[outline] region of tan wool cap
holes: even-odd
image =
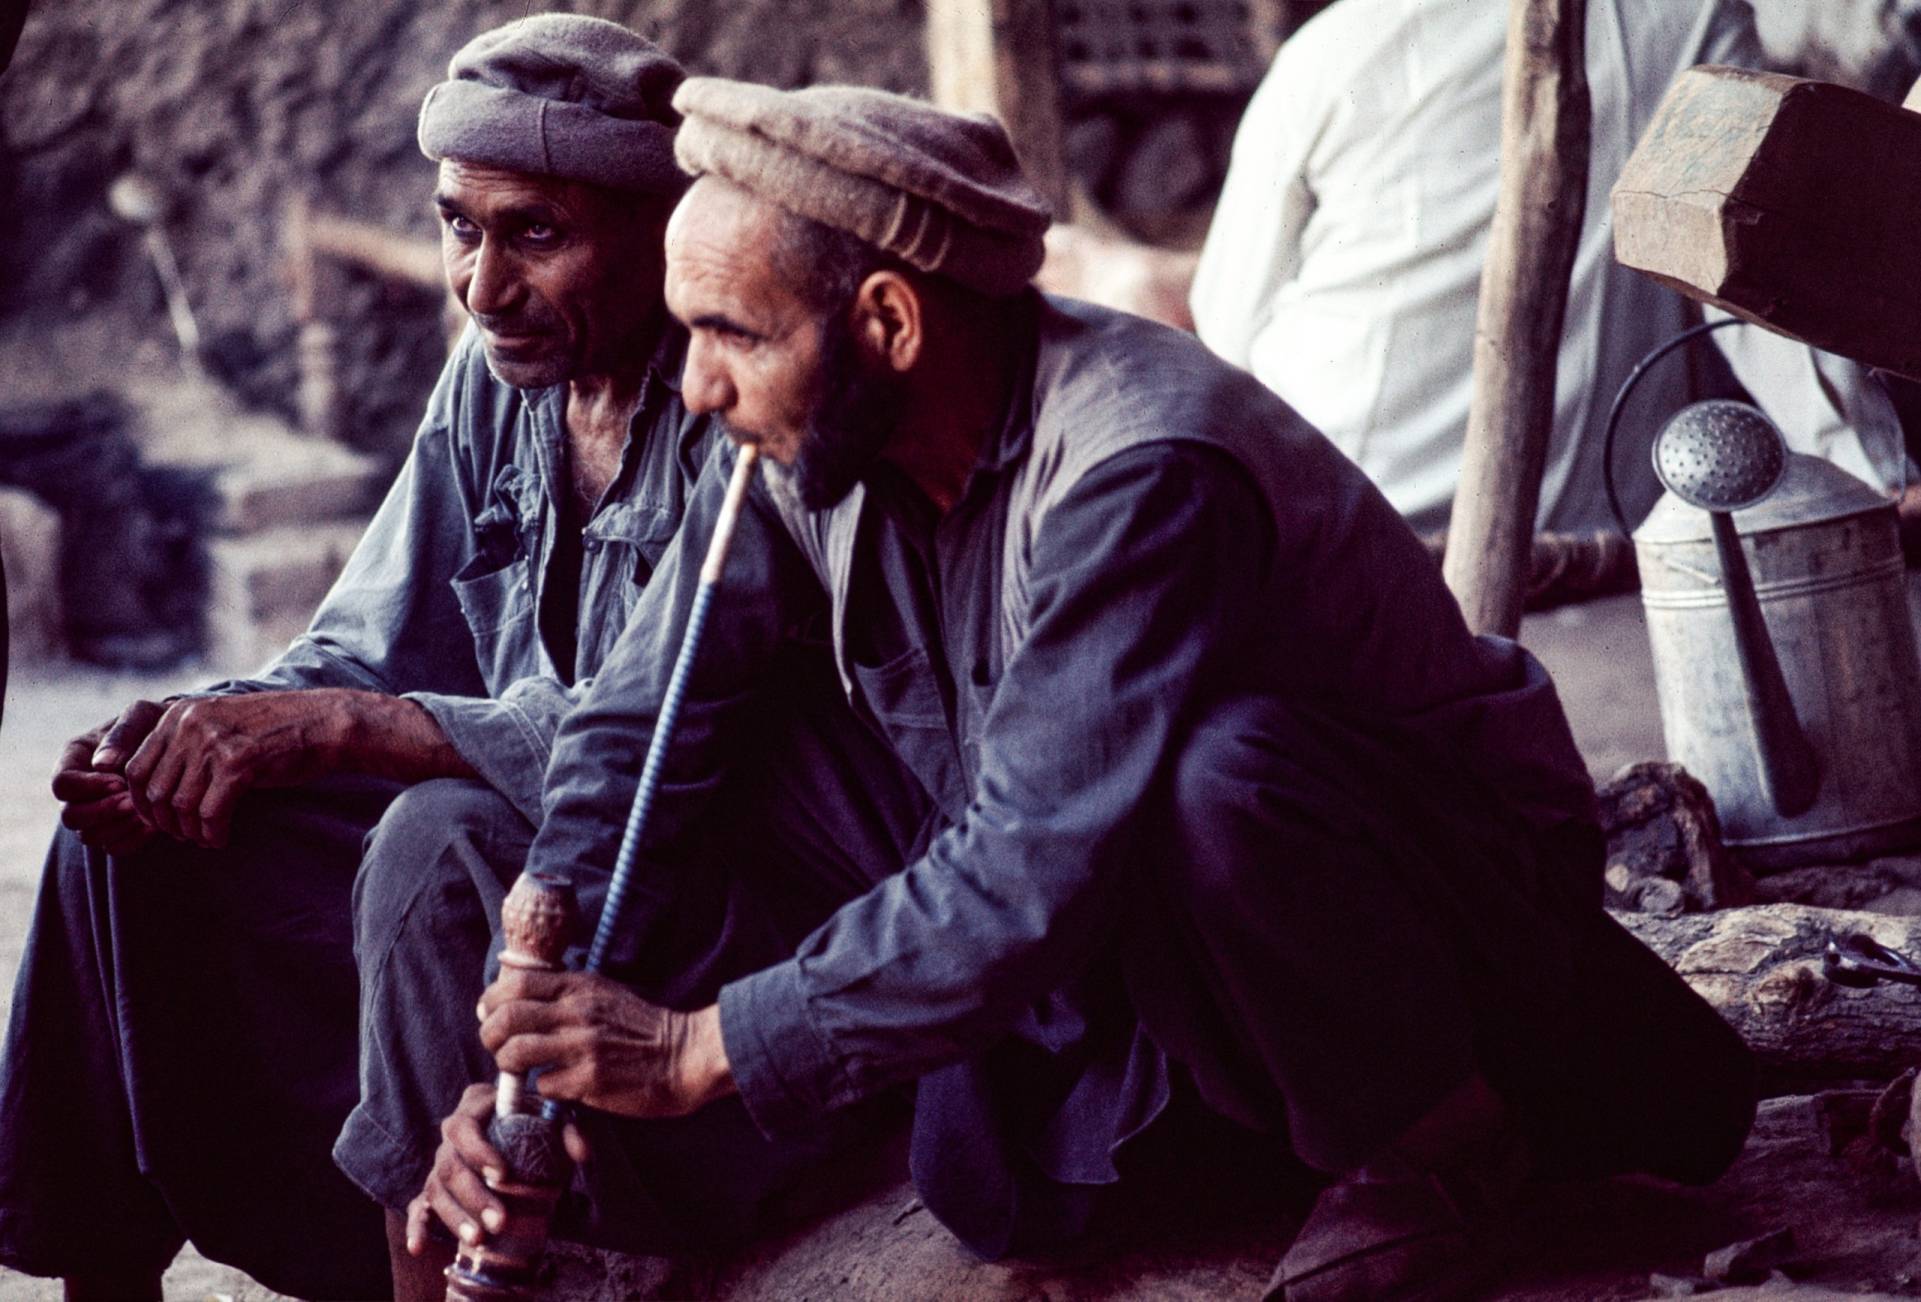
[[[712,173],[794,213],[851,233],[921,269],[994,296],[1024,289],[1041,265],[1051,210],[1023,173],[1005,129],[990,115],[957,115],[905,96],[853,86],[820,86],[793,91],[704,76],[683,82],[673,101],[684,120],[676,138],[676,155],[682,169],[695,176]]]

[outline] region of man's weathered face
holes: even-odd
[[[682,385],[683,398],[693,411],[716,413],[736,440],[757,444],[774,460],[794,470],[800,495],[809,508],[822,509],[840,500],[864,474],[894,432],[901,405],[899,379],[876,364],[855,339],[844,311],[822,316],[793,279],[802,269],[784,266],[781,254],[785,218],[776,208],[723,181],[704,177],[688,192],[668,225],[666,299],[669,310],[689,328],[691,339]]]
[[[434,200],[441,219],[443,261],[450,287],[477,325],[490,370],[504,383],[530,389],[629,369],[646,359],[645,336],[658,318],[662,269],[661,233],[666,204],[574,182],[444,159]]]

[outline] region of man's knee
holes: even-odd
[[[1171,860],[1190,888],[1232,890],[1234,880],[1252,864],[1268,865],[1288,858],[1288,845],[1302,837],[1323,838],[1330,813],[1337,807],[1326,771],[1312,760],[1312,733],[1286,704],[1271,698],[1241,697],[1216,705],[1189,730],[1171,774],[1171,821],[1176,837]]]
[[[360,1099],[334,1148],[335,1163],[359,1186],[391,1209],[400,1207],[419,1189],[433,1145],[433,1127],[452,1105],[463,1085],[490,1075],[492,1063],[479,1044],[472,1019],[501,898],[524,858],[533,830],[505,799],[478,781],[434,780],[408,788],[396,798],[368,836],[354,894],[355,950],[361,984]]]
[[[413,854],[461,839],[481,844],[507,837],[524,839],[530,833],[525,820],[504,796],[481,781],[443,777],[408,786],[394,798],[368,836],[367,857],[390,853]]]
[[[458,779],[436,779],[408,787],[395,798],[366,837],[361,865],[353,887],[356,948],[374,936],[395,930],[422,896],[475,892],[482,898],[496,898],[519,868],[532,835],[532,828],[502,795],[480,782]]]
[[[435,779],[404,788],[367,835],[356,896],[366,895],[368,908],[390,902],[389,891],[416,885],[431,866],[449,858],[448,850],[469,848],[489,858],[523,852],[533,830],[505,798],[483,782],[461,779]]]

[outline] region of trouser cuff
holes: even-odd
[[[0,1267],[26,1275],[53,1278],[85,1275],[97,1277],[111,1275],[160,1274],[168,1267],[184,1245],[184,1236],[170,1236],[167,1241],[137,1242],[139,1236],[126,1226],[96,1226],[97,1232],[82,1236],[72,1233],[73,1219],[64,1219],[65,1230],[51,1230],[45,1222],[25,1214],[0,1210]]]
[[[346,1120],[332,1151],[335,1165],[366,1194],[389,1211],[402,1212],[422,1190],[433,1163],[433,1152],[395,1138],[372,1117],[364,1105],[356,1106]]]

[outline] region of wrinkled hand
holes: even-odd
[[[495,1086],[478,1083],[467,1088],[455,1110],[441,1125],[442,1140],[422,1192],[409,1203],[406,1214],[406,1247],[410,1255],[418,1256],[425,1252],[430,1215],[437,1218],[464,1243],[475,1243],[504,1224],[505,1206],[490,1190],[506,1177],[505,1159],[487,1142],[486,1131],[494,1108]],[[563,1128],[563,1142],[570,1158],[577,1163],[588,1162],[590,1154],[581,1133],[570,1123]]]
[[[508,969],[481,997],[481,1040],[503,1071],[522,1073],[542,1068],[535,1085],[542,1096],[582,1104],[600,1111],[632,1117],[681,1117],[734,1090],[721,1036],[717,1007],[689,1014],[656,1007],[622,985],[598,974],[575,972],[550,973]]]
[[[138,815],[153,827],[179,839],[211,848],[225,845],[234,809],[239,797],[251,787],[298,785],[331,771],[349,724],[347,693],[320,689],[184,699],[172,702],[124,766],[127,789]]]
[[[52,782],[53,792],[62,803],[61,821],[90,846],[115,855],[131,853],[149,841],[154,829],[141,818],[121,769],[157,724],[166,709],[165,704],[142,700],[134,702],[121,715],[71,740],[62,751]]]

